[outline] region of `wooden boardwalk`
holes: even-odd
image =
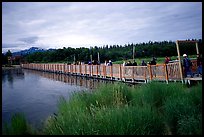
[[[190,78],[186,77],[188,78],[184,78],[184,81],[187,85],[187,82],[190,86],[191,82],[196,81],[202,81],[202,77],[196,77]]]
[[[174,63],[164,64],[151,65],[143,66],[123,66],[120,64],[113,64],[112,66],[100,65],[89,65],[85,64],[81,65],[55,64],[50,64],[52,63],[46,64],[39,63],[21,64],[22,69],[23,68],[30,69],[48,72],[57,73],[87,77],[102,79],[111,80],[121,81],[135,83],[146,83],[153,80],[164,81],[168,83],[170,81],[181,81],[179,67],[178,61]],[[197,64],[194,61],[193,64]]]

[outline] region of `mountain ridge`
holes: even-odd
[[[21,56],[31,54],[37,52],[43,52],[52,50],[56,50],[55,49],[51,49],[51,48],[47,50],[39,47],[31,47],[31,48],[19,51],[15,52],[12,53],[12,56]]]

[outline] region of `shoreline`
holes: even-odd
[[[7,66],[3,65],[5,66],[2,65],[2,70],[12,69],[21,68],[21,66],[19,65],[15,65]]]

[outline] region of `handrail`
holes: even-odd
[[[122,79],[143,80],[156,80],[156,79],[169,81],[170,80],[176,80],[180,79],[179,65],[177,61],[174,63],[165,64],[161,64],[142,66],[123,66],[120,64],[113,64],[112,66],[100,65],[86,65],[88,64],[77,65],[59,64],[53,63],[45,64],[35,63],[25,64],[21,64],[22,68],[38,70],[43,71],[47,71],[57,73],[71,74],[96,77],[107,78],[113,78],[122,80]],[[197,65],[196,60],[192,60],[194,70]]]

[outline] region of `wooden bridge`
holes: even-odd
[[[178,61],[174,63],[164,64],[151,65],[143,66],[123,66],[120,64],[113,64],[112,66],[100,65],[90,65],[86,64],[80,65],[57,64],[53,64],[49,63],[50,64],[45,64],[37,63],[39,64],[34,63],[26,64],[21,64],[22,69],[23,68],[30,69],[42,71],[56,73],[60,73],[64,74],[82,76],[94,78],[113,80],[128,82],[135,83],[146,83],[152,80],[165,81],[168,83],[170,81],[181,81],[183,82],[180,76],[179,65]],[[195,72],[197,67],[196,64],[196,60],[192,60],[193,66],[191,71]]]

